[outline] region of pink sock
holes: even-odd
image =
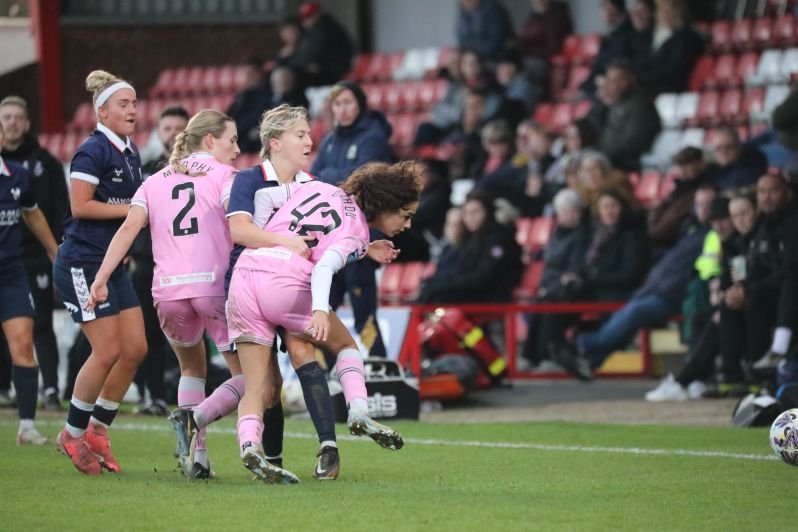
[[[194,408],[194,419],[198,427],[202,428],[215,421],[224,417],[236,409],[241,398],[244,394],[244,379],[243,375],[237,375],[229,379],[223,383],[209,396],[204,401]]]
[[[237,426],[238,430],[238,440],[240,448],[242,452],[251,445],[261,446],[262,436],[264,428],[262,416],[256,415],[246,415],[239,418]]]
[[[351,410],[356,410],[360,411],[367,410],[367,403],[368,399],[365,382],[365,372],[362,358],[360,353],[357,349],[349,348],[343,350],[338,354],[336,366],[337,375],[343,390],[344,397]]]
[[[180,377],[178,387],[177,399],[179,408],[184,409],[190,409],[200,404],[205,398],[205,380],[193,377]]]

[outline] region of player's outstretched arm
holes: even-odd
[[[134,203],[129,209],[127,217],[116,233],[111,241],[102,263],[97,273],[90,289],[90,295],[86,304],[86,309],[91,311],[97,303],[107,300],[108,295],[107,282],[113,272],[126,255],[138,234],[148,221],[148,214],[145,208]]]

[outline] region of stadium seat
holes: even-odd
[[[562,102],[555,104],[551,119],[550,127],[554,133],[561,133],[572,121],[574,117],[574,107],[572,103],[568,102]]]
[[[533,219],[533,221],[528,233],[526,242],[521,246],[534,253],[546,246],[554,226],[554,218],[542,216]]]
[[[711,75],[715,64],[715,59],[710,55],[702,55],[697,62],[691,74],[689,81],[689,90],[692,92],[697,92],[701,90],[709,76]]]
[[[732,26],[731,22],[724,20],[714,21],[710,28],[711,36],[711,45],[712,49],[719,52],[728,51],[732,48],[732,42],[731,38]]]
[[[774,21],[772,31],[772,35],[773,41],[776,46],[790,46],[796,43],[796,20],[794,14],[789,14],[778,17]]]
[[[447,82],[445,79],[423,80],[419,87],[417,96],[418,100],[418,106],[419,110],[429,110],[442,99],[445,94],[447,87]]]
[[[232,65],[224,65],[218,68],[217,87],[220,92],[226,94],[235,94],[235,84],[236,68]]]
[[[765,17],[754,19],[751,30],[751,41],[754,47],[763,48],[774,46],[775,43],[773,33],[773,20]]]
[[[776,49],[768,49],[763,52],[759,59],[758,65],[755,73],[747,78],[747,84],[760,85],[764,85],[779,82],[782,78],[782,70],[783,54],[782,50]]]
[[[407,50],[400,65],[393,73],[393,80],[416,80],[423,79],[429,71],[437,67],[440,50],[433,47],[431,48],[420,48]]]
[[[705,89],[713,89],[723,87],[732,84],[736,73],[738,59],[738,55],[733,53],[726,53],[718,56],[711,72],[705,81],[704,86]]]
[[[421,109],[420,92],[424,82],[420,81],[410,81],[402,84],[402,88],[401,109],[405,111],[412,112],[417,111]]]
[[[415,115],[410,113],[403,113],[401,114],[392,114],[387,117],[393,128],[391,143],[398,146],[410,146],[414,138],[417,126]]]
[[[381,83],[370,83],[362,87],[366,95],[369,108],[380,110],[383,109],[385,86]]]
[[[580,88],[581,84],[586,80],[590,73],[590,67],[586,65],[573,65],[570,69],[566,86],[557,96],[555,93],[554,97],[559,99],[572,100],[578,98],[581,93]]]
[[[754,44],[752,38],[753,23],[751,19],[739,19],[734,22],[731,30],[730,43],[733,48],[740,50],[746,50],[752,48]]]
[[[741,111],[744,116],[749,118],[753,117],[760,116],[764,108],[765,90],[763,87],[754,87],[748,89],[745,94],[741,107]]]
[[[404,51],[386,53],[377,53],[373,54],[366,70],[363,74],[363,81],[369,82],[382,81],[387,81],[391,79],[394,71],[400,67],[404,57]]]
[[[200,85],[204,94],[214,95],[220,92],[220,88],[218,83],[219,73],[219,67],[215,66],[208,66],[203,69]]]
[[[762,113],[752,118],[762,120],[769,120],[773,110],[785,100],[790,91],[790,87],[787,85],[771,85],[766,90]]]
[[[387,113],[396,113],[402,110],[404,102],[403,92],[404,88],[408,83],[394,82],[388,82],[383,85],[382,102],[381,107],[375,107],[383,110]]]
[[[520,283],[515,289],[513,293],[516,300],[530,300],[535,297],[542,275],[544,267],[544,262],[539,260],[532,262],[525,267]]]
[[[381,277],[378,290],[380,301],[384,303],[396,303],[400,301],[400,295],[399,291],[402,275],[404,271],[405,263],[391,263],[386,265]]]
[[[171,68],[166,68],[161,70],[153,87],[149,92],[150,98],[157,98],[165,96],[171,93],[174,83],[175,70]]]
[[[186,85],[181,89],[181,94],[197,96],[206,94],[203,83],[204,79],[204,67],[192,67],[187,71]]]
[[[400,281],[399,288],[399,293],[401,301],[408,302],[417,299],[424,273],[427,271],[427,262],[409,262],[405,264]]]
[[[581,36],[577,34],[569,34],[566,38],[559,54],[551,58],[552,64],[557,64],[568,65],[575,62],[579,56],[581,45]]]
[[[538,103],[535,109],[533,116],[534,121],[543,125],[548,128],[552,122],[552,118],[554,110],[554,104],[550,103]]]
[[[573,118],[576,119],[584,118],[589,112],[593,105],[593,102],[589,99],[583,99],[575,103],[573,109]]]
[[[700,96],[697,107],[694,121],[690,121],[703,125],[712,123],[717,121],[717,115],[720,96],[718,92],[713,90],[703,92]]]
[[[705,130],[702,128],[689,128],[684,130],[679,143],[680,147],[684,147],[691,146],[699,148],[703,146],[705,135]]]
[[[659,198],[659,189],[662,176],[658,170],[654,169],[648,169],[643,172],[634,190],[635,196],[644,206],[649,207],[653,206]]]
[[[594,33],[594,34],[583,35],[581,41],[579,50],[577,56],[573,59],[577,62],[583,64],[591,64],[598,54],[602,36]]]
[[[529,237],[529,233],[534,222],[535,218],[529,217],[521,217],[517,219],[515,224],[516,226],[515,238],[518,245],[523,247],[527,241]]]
[[[785,50],[782,56],[782,60],[780,66],[780,75],[778,81],[781,82],[790,82],[795,74],[798,73],[798,48],[792,48]]]
[[[733,123],[738,123],[748,117],[741,116],[741,108],[743,96],[741,89],[728,89],[721,96],[718,107],[718,114],[721,121]]]
[[[67,129],[75,131],[81,131],[94,128],[97,119],[92,104],[84,101],[83,103],[79,104],[74,113],[72,121],[67,125]]]
[[[670,165],[672,156],[678,151],[681,146],[682,132],[679,130],[663,130],[657,137],[650,151],[642,156],[641,161],[642,165],[647,168],[666,167]]]
[[[658,111],[661,120],[664,127],[677,127],[679,124],[676,117],[676,112],[679,95],[676,93],[664,93],[657,96],[655,101],[655,105]]]
[[[354,81],[358,83],[362,83],[364,79],[364,74],[368,69],[371,58],[371,54],[365,53],[361,53],[355,58],[354,65],[348,74],[346,74],[345,78]]]
[[[743,85],[748,78],[756,73],[760,58],[759,52],[748,52],[741,55],[737,61],[736,70],[731,85],[738,86]]]
[[[679,94],[678,100],[676,106],[675,116],[676,122],[679,126],[687,121],[693,120],[697,113],[700,94],[695,92],[684,92]]]
[[[444,68],[448,68],[449,64],[457,57],[459,53],[456,48],[441,48],[439,52],[438,61],[436,67],[428,72],[427,75],[428,78],[432,77],[436,77],[438,75],[438,71]]]

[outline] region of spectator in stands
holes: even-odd
[[[456,247],[455,255],[449,263],[451,266],[438,271],[423,283],[419,297],[419,302],[499,302],[511,300],[513,290],[519,281],[522,272],[521,251],[515,240],[514,227],[501,226],[495,219],[494,199],[485,192],[476,190],[469,193],[462,208],[462,235]]]
[[[330,14],[323,12],[317,2],[310,1],[302,4],[299,9],[298,13],[304,32],[297,43],[292,66],[299,69],[302,86],[312,86],[329,85],[341,80],[350,69],[354,48],[352,41],[348,33]]]
[[[704,187],[695,192],[694,217],[686,221],[680,240],[654,265],[644,284],[622,308],[612,314],[597,332],[583,333],[577,336],[574,344],[564,344],[555,355],[555,361],[580,378],[586,380],[591,379],[593,369],[598,368],[613,351],[626,345],[641,328],[661,325],[670,317],[678,313],[690,278],[693,263],[700,253],[708,228],[709,207],[716,194],[713,188]]]
[[[523,67],[520,54],[515,50],[510,50],[500,54],[496,67],[496,79],[503,91],[503,96],[508,105],[512,105],[515,112],[527,116],[531,114],[542,95],[541,89],[533,83]]]
[[[500,119],[489,121],[482,129],[480,135],[482,148],[485,156],[477,160],[473,168],[469,173],[469,177],[479,181],[485,176],[495,172],[509,165],[513,155],[513,141],[511,131],[507,123]]]
[[[389,162],[394,158],[389,142],[393,130],[382,112],[368,109],[366,94],[357,83],[350,81],[340,81],[330,90],[329,97],[335,128],[323,139],[310,171],[317,179],[330,184],[337,185],[342,182],[356,169],[368,162]],[[376,318],[377,306],[377,290],[375,272],[380,265],[368,257],[345,267],[334,276],[330,297],[331,305],[334,310],[342,303],[344,295],[348,293],[355,320],[355,327],[363,339],[368,327],[368,336],[374,341],[367,346],[370,356],[386,357],[385,348]],[[372,232],[372,240],[377,235]]]
[[[556,291],[559,295],[547,299],[554,301],[625,301],[640,284],[648,269],[648,246],[643,229],[627,215],[624,199],[612,189],[600,191],[589,235],[579,235],[581,241],[575,246],[577,253],[571,259],[575,266],[561,273]],[[539,351],[554,358],[564,341],[564,333],[567,325],[576,322],[579,316],[555,313],[541,316]]]
[[[286,66],[294,68],[302,66],[296,63],[296,52],[304,31],[299,18],[295,17],[287,17],[281,21],[278,28],[278,32],[282,45],[278,51],[274,63],[275,66]]]
[[[574,31],[569,8],[567,3],[559,1],[545,0],[530,0],[530,14],[523,23],[518,34],[518,46],[523,56],[525,65],[537,82],[544,83],[548,80],[548,72],[550,59],[561,52],[564,41]]]
[[[584,261],[584,257],[590,238],[589,220],[581,198],[574,190],[564,189],[557,193],[552,201],[556,224],[542,252],[543,268],[535,299],[539,302],[554,302],[566,300],[566,287],[563,281],[566,275],[576,272]],[[530,314],[526,316],[528,331],[521,355],[533,365],[548,357],[546,345],[551,334],[549,330],[557,318],[552,318],[550,322],[546,315]]]
[[[648,56],[651,50],[655,23],[655,0],[632,0],[629,10],[629,15],[634,31],[632,35],[632,54],[631,58],[634,64]]]
[[[470,49],[489,59],[493,59],[501,52],[509,48],[512,43],[514,36],[512,23],[509,14],[503,6],[495,0],[459,0],[460,5],[456,29],[458,45],[461,49]]]
[[[563,186],[567,184],[566,175],[566,169],[570,161],[577,160],[586,150],[595,148],[597,140],[597,133],[590,121],[584,118],[580,118],[571,123],[565,128],[563,136],[564,141],[563,145],[564,147],[563,151],[554,161],[545,172],[545,181],[551,183],[555,183]]]
[[[152,247],[152,240],[149,227],[145,227],[139,232],[129,252],[132,258],[130,274],[134,289],[141,304],[147,342],[147,355],[137,371],[134,381],[139,390],[140,400],[134,413],[139,414],[166,417],[169,413],[164,378],[168,360],[175,361],[175,356],[161,328],[160,321],[154,305],[152,294],[152,284],[154,272],[154,263]],[[155,156],[142,165],[142,173],[145,179],[167,166],[172,148],[179,133],[186,129],[190,116],[186,109],[180,106],[168,107],[162,111],[156,131],[158,151]],[[148,389],[149,401],[145,396]]]
[[[613,168],[608,158],[601,152],[590,150],[581,154],[579,161],[578,182],[574,188],[580,195],[584,204],[593,209],[597,201],[599,192],[603,190],[612,189],[625,200],[627,206],[637,208],[639,204],[635,198],[633,188],[626,174]]]
[[[177,135],[184,130],[190,117],[186,109],[181,106],[171,106],[166,108],[161,112],[157,126],[150,136],[146,146],[141,150],[142,170],[147,176],[159,171],[169,156],[169,150]]]
[[[580,87],[586,94],[593,95],[596,91],[597,77],[604,75],[611,62],[617,58],[630,57],[632,50],[634,28],[626,11],[625,0],[600,0],[600,8],[602,17],[606,27],[606,32],[601,40],[598,53],[593,62],[589,76]]]
[[[423,188],[420,195],[418,207],[414,216],[411,228],[403,232],[392,239],[396,248],[402,251],[394,262],[430,261],[432,255],[431,248],[435,247],[435,253],[442,244],[443,230],[447,212],[451,205],[450,201],[451,185],[448,179],[448,168],[444,161],[428,159],[420,161],[420,165],[423,178]]]
[[[701,149],[691,146],[681,149],[672,159],[678,170],[678,177],[674,179],[674,189],[654,208],[648,211],[647,217],[649,242],[656,248],[663,250],[673,245],[678,239],[680,226],[692,210],[694,193],[698,188],[711,184],[711,176],[717,165],[706,163]]]
[[[792,329],[794,316],[785,316],[783,312],[779,312],[779,303],[786,274],[784,251],[798,220],[798,207],[793,197],[793,192],[783,175],[767,174],[758,179],[756,191],[760,218],[752,238],[747,258],[745,282],[736,284],[726,291],[726,304],[732,309],[742,309],[745,315],[749,349],[752,360],[757,360],[758,369],[774,368],[779,357],[785,354],[790,340],[783,340],[788,330]],[[779,340],[770,332],[775,328]]]
[[[635,67],[640,84],[651,94],[686,92],[693,68],[704,49],[704,39],[689,25],[686,3],[682,0],[657,0],[656,25],[651,46],[647,55],[638,58]]]
[[[682,339],[688,346],[688,358],[685,366],[675,378],[672,373],[667,375],[654,390],[645,393],[646,401],[682,401],[688,399],[700,399],[707,391],[707,384],[715,372],[715,359],[720,349],[721,341],[719,331],[720,312],[719,307],[722,297],[722,278],[728,265],[728,253],[737,237],[729,212],[730,201],[725,197],[716,195],[710,208],[710,218],[712,229],[705,238],[701,256],[696,260],[695,267],[697,275],[688,286],[688,295],[683,304],[683,331],[690,329],[687,337]],[[753,220],[754,209],[750,199],[745,199],[745,208],[749,209]],[[740,363],[737,359],[735,368],[731,368],[737,375],[741,375]],[[730,368],[723,368],[721,379],[729,372]]]
[[[27,102],[19,96],[7,96],[0,101],[0,125],[4,131],[5,143],[0,152],[3,159],[22,165],[28,172],[32,189],[39,209],[44,216],[56,242],[60,242],[63,232],[63,224],[68,198],[63,167],[47,150],[40,146],[35,136],[31,133]],[[21,224],[22,242],[22,260],[28,279],[36,312],[34,320],[33,339],[43,383],[44,398],[43,405],[46,410],[53,411],[62,410],[58,397],[58,350],[53,328],[54,299],[51,261],[45,249],[26,224]]]
[[[258,131],[259,122],[262,115],[271,105],[271,91],[266,81],[262,67],[262,61],[256,58],[252,58],[245,64],[245,81],[243,89],[236,96],[226,113],[235,120],[239,137],[239,146],[242,153],[258,153],[261,147]]]
[[[637,171],[640,167],[640,156],[649,150],[661,129],[661,123],[659,114],[654,103],[638,85],[630,61],[618,58],[609,65],[606,76],[605,101],[607,108],[606,123],[600,136],[599,145],[601,151],[607,155],[615,167],[628,171]]]
[[[299,86],[296,78],[296,74],[293,68],[285,66],[278,66],[271,71],[270,78],[271,99],[270,108],[273,108],[285,103],[291,106],[301,106],[307,108],[309,107],[309,103],[303,91]]]
[[[779,160],[774,160],[773,153],[767,153],[770,166],[779,166],[794,165],[798,159],[798,87],[793,87],[785,100],[775,108],[771,116],[771,124],[777,135],[777,141],[774,146],[767,146],[775,150]],[[771,135],[775,132],[770,130]]]
[[[544,175],[554,160],[550,150],[552,142],[548,133],[542,125],[525,119],[517,128],[516,141],[516,156],[506,165],[480,179],[476,186],[499,198],[503,198],[519,209],[522,216],[537,216],[541,214],[545,205],[550,202],[559,188],[556,184],[550,186],[545,182]]]
[[[712,177],[712,183],[718,190],[722,190],[752,186],[767,170],[767,161],[765,156],[759,149],[752,145],[742,143],[737,130],[731,126],[722,126],[716,129],[713,141],[713,156],[719,167]]]

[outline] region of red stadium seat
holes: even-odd
[[[382,83],[371,83],[362,87],[366,95],[369,108],[380,110],[383,110],[385,87]]]
[[[532,226],[535,222],[535,218],[527,217],[523,217],[516,220],[516,230],[515,237],[518,244],[523,247],[526,243],[529,238],[529,234],[531,230]]]
[[[705,81],[704,86],[708,88],[726,87],[724,86],[735,84],[735,78],[737,70],[738,55],[731,53],[727,53],[718,56],[713,68],[711,72]]]
[[[389,82],[384,85],[383,94],[382,109],[388,113],[394,113],[398,112],[402,109],[404,101],[403,89],[406,84],[397,82]]]
[[[220,92],[220,87],[218,82],[220,71],[219,67],[213,66],[208,66],[203,69],[200,85],[203,94],[214,95]]]
[[[368,70],[372,54],[362,53],[356,57],[352,70],[344,77],[362,84],[365,72]]]
[[[714,50],[719,51],[729,51],[732,47],[732,39],[731,41],[732,25],[730,21],[720,20],[713,23],[711,27],[711,45]]]
[[[543,248],[547,243],[554,226],[554,217],[537,217],[534,220],[528,234],[524,247],[533,252]]]
[[[401,65],[404,55],[402,51],[387,53],[377,53],[373,54],[366,70],[363,75],[363,81],[387,81],[391,79],[393,71],[397,69]]]
[[[751,31],[751,40],[756,47],[761,48],[769,47],[774,45],[773,26],[773,20],[769,18],[758,18],[754,20]]]
[[[765,90],[763,87],[755,87],[747,90],[744,97],[741,107],[742,114],[746,117],[754,117],[763,112],[764,108]]]
[[[718,108],[718,112],[721,120],[729,122],[738,122],[746,117],[741,116],[741,108],[743,97],[742,91],[739,89],[729,89],[722,94]]]
[[[551,126],[554,109],[554,104],[548,103],[540,103],[536,106],[533,117],[533,120],[547,127]]]
[[[573,118],[576,119],[584,118],[589,112],[592,107],[593,103],[590,99],[584,99],[575,103],[573,110]]]
[[[423,82],[419,81],[411,81],[402,84],[402,95],[401,108],[406,111],[416,111],[421,109],[420,97],[419,95]]]
[[[184,94],[187,86],[189,72],[189,68],[182,67],[176,69],[171,85],[165,93],[169,96],[179,96]]]
[[[593,61],[598,54],[602,36],[599,34],[589,34],[583,36],[581,40],[581,46],[577,55],[574,59],[575,62],[586,64],[592,64]]]
[[[166,68],[160,72],[155,84],[149,93],[151,98],[156,98],[161,97],[170,93],[174,84],[174,80],[175,70],[171,68]]]
[[[571,67],[568,78],[567,84],[559,95],[559,99],[565,99],[572,100],[577,98],[581,93],[580,88],[581,84],[588,78],[591,70],[589,66],[583,65],[575,65]]]
[[[734,22],[731,32],[731,43],[733,47],[739,50],[751,49],[754,45],[753,38],[753,23],[751,19],[741,19]]]
[[[643,172],[634,190],[636,198],[642,202],[645,206],[651,206],[659,199],[659,192],[662,176],[658,170],[649,169]]]
[[[428,267],[426,262],[410,262],[405,264],[404,270],[400,280],[399,291],[400,297],[402,301],[411,301],[417,299],[424,273],[426,272]]]
[[[404,268],[404,263],[391,263],[386,265],[381,277],[379,287],[379,297],[381,302],[386,303],[394,303],[399,302],[400,298],[399,288]]]
[[[552,115],[550,127],[554,133],[561,133],[574,119],[574,105],[569,102],[562,102],[555,105]]]
[[[774,44],[778,46],[789,46],[796,43],[796,20],[794,15],[790,14],[786,14],[774,20],[772,31],[772,36]]]
[[[720,97],[719,93],[716,91],[707,91],[702,93],[700,97],[696,114],[695,121],[700,124],[708,124],[716,122],[718,117],[718,109]]]
[[[393,128],[393,133],[391,139],[391,143],[400,146],[410,146],[414,138],[417,126],[416,119],[416,115],[409,113],[388,115],[387,117]]]
[[[755,74],[757,70],[760,56],[759,52],[748,52],[740,56],[737,65],[735,76],[735,84],[740,85],[744,84],[746,79]]]
[[[572,34],[567,36],[564,42],[560,53],[552,58],[552,62],[558,62],[564,64],[569,64],[575,61],[578,57],[580,53],[581,43],[581,37],[577,34]]]
[[[192,67],[188,70],[186,84],[181,90],[181,94],[198,96],[201,95],[206,94],[203,83],[204,79],[204,67]]]
[[[233,65],[225,65],[218,68],[217,88],[220,92],[226,94],[233,94],[236,92],[235,87],[235,75],[236,70]]]
[[[704,55],[699,58],[693,70],[689,82],[689,90],[692,92],[698,92],[703,86],[708,77],[710,76],[714,66],[714,60],[712,55]]]
[[[528,300],[535,297],[542,275],[544,267],[543,261],[534,261],[525,267],[520,284],[518,285],[514,291],[514,298],[522,300]]]
[[[459,53],[456,48],[441,48],[438,58],[438,62],[436,68],[432,71],[428,73],[428,77],[432,77],[437,76],[437,72],[441,69],[448,68],[451,62],[457,57]]]

